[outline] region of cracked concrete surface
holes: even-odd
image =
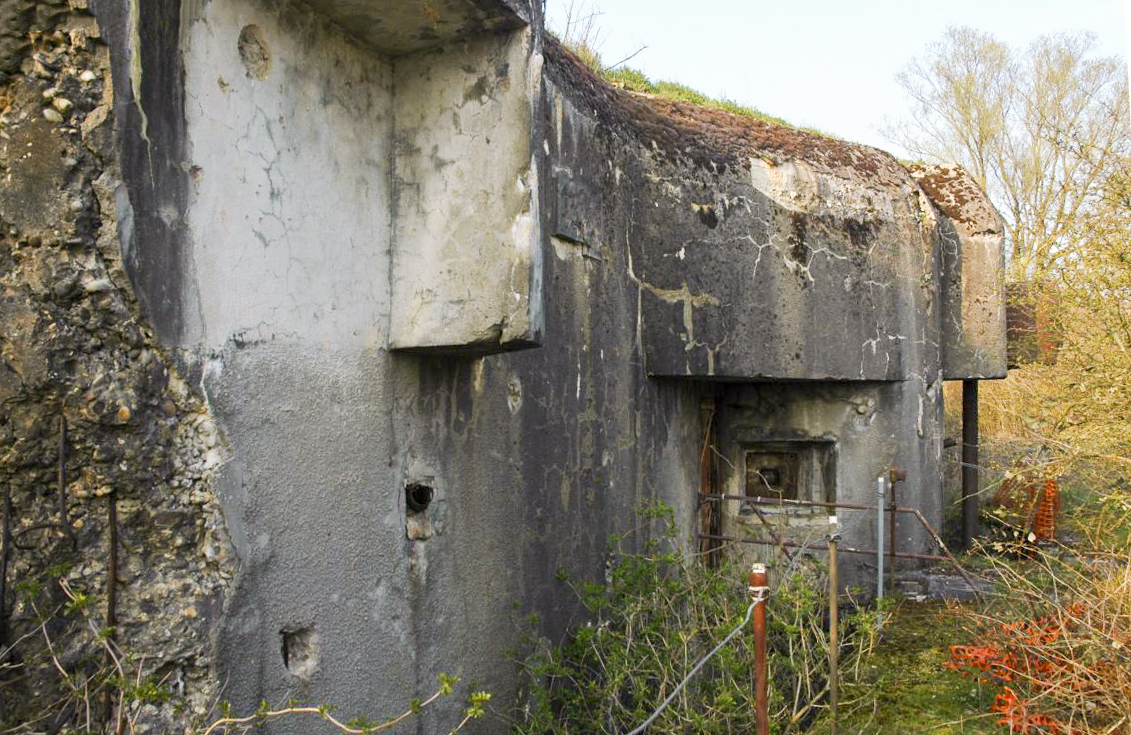
[[[531,272],[540,261],[541,242],[538,197],[540,165],[531,147],[534,100],[540,93],[541,58],[534,50],[532,33],[524,31],[507,36],[488,36],[452,47],[409,55],[395,60],[396,110],[394,168],[394,227],[392,263],[393,308],[389,340],[392,349],[455,349],[487,352],[534,343],[539,337],[542,294]]]
[[[185,31],[186,74],[185,87],[191,186],[185,220],[193,235],[192,270],[201,305],[183,342],[219,349],[232,340],[247,342],[286,338],[304,342],[377,346],[384,343],[382,324],[388,315],[387,253],[391,242],[391,183],[392,65],[363,51],[348,37],[314,20],[262,12],[254,1],[207,5],[207,14],[187,20]],[[263,79],[247,71],[239,53],[240,34],[254,23],[275,61]]]
[[[957,166],[915,165],[910,168],[911,173],[938,209],[936,235],[941,256],[944,360],[944,372],[947,378],[1000,378],[1006,375],[1006,349],[1000,335],[1005,331],[1004,230],[1000,217],[969,175]]]

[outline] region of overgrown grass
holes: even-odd
[[[767,114],[755,108],[743,105],[725,98],[713,98],[687,86],[671,81],[653,81],[639,70],[627,67],[608,68],[590,66],[597,74],[612,84],[632,92],[647,94],[666,99],[694,104],[705,108],[721,110],[741,116],[781,126],[796,127],[781,118]]]
[[[582,42],[572,42],[567,39],[562,43],[597,75],[614,86],[639,94],[646,94],[665,99],[693,104],[704,108],[718,110],[775,125],[797,129],[827,138],[836,138],[826,132],[815,129],[796,126],[783,119],[763,112],[755,108],[724,98],[715,98],[677,82],[660,80],[654,81],[638,69],[625,66],[606,66],[598,53],[590,46]]]
[[[1007,555],[986,554],[1002,592],[981,610],[969,610],[965,616],[977,625],[968,642],[976,648],[953,652],[955,664],[995,691],[994,711],[1018,732],[1110,735],[1128,733],[1131,716],[1131,559],[1125,554],[1090,553],[1082,558],[1066,547],[1025,545],[1019,545]]]
[[[1011,371],[1004,381],[982,381],[979,394],[984,523],[995,534],[982,550],[980,569],[999,580],[1003,592],[989,606],[967,613],[977,627],[965,644],[978,647],[978,653],[959,661],[1000,696],[996,715],[1037,733],[1064,732],[1093,735],[1131,732],[1131,563],[1131,434],[1127,428],[1123,353],[1109,344],[1102,349],[1089,342],[1090,321],[1078,320],[1061,327],[1067,336],[1056,363],[1030,365]],[[1053,488],[1059,495],[1055,540],[1032,543],[1037,503]],[[946,390],[949,435],[960,432],[961,393],[955,383]]]
[[[949,646],[968,643],[971,638],[969,626],[960,609],[939,602],[923,603],[904,602],[897,606],[883,632],[882,641],[864,665],[860,678],[843,686],[838,732],[874,735],[904,735],[926,733],[941,735],[1002,735],[1005,731],[995,724],[997,718],[987,713],[993,700],[992,689],[946,669]],[[831,731],[830,717],[826,716],[809,731],[813,735],[825,735]]]

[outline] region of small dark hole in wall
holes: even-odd
[[[433,487],[419,483],[410,483],[405,487],[406,499],[406,505],[409,511],[415,513],[420,513],[426,510],[433,498],[434,492]]]
[[[260,80],[266,79],[271,67],[271,56],[262,33],[257,25],[252,24],[244,27],[241,31],[238,41],[238,52],[248,77]]]
[[[313,627],[303,627],[301,628],[285,628],[280,631],[281,641],[281,654],[285,668],[293,675],[305,679],[309,678],[316,668],[318,663],[318,637]]]

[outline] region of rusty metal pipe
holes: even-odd
[[[944,553],[947,559],[955,568],[971,588],[977,598],[981,599],[982,595],[975,584],[973,580],[959,563],[950,551],[938,533],[917,508],[905,509],[914,515],[928,532]]]
[[[771,539],[777,543],[786,559],[792,561],[792,556],[773,527],[768,521],[762,511],[758,508],[757,504],[753,504],[753,508],[759,520],[766,529]]]
[[[916,507],[896,506],[895,512],[913,514],[943,552],[944,556],[903,552],[898,552],[897,557],[933,561],[949,561],[980,598],[981,594],[971,578],[950,551],[936,530]],[[820,507],[867,511],[878,509],[875,505],[814,501],[793,500],[728,494],[714,494],[701,497],[736,501],[779,505],[784,504],[802,507]],[[789,541],[771,542],[739,538],[730,536],[700,534],[718,540],[744,543],[767,544],[772,543],[783,547],[802,548],[813,550],[824,550],[819,546],[803,546]],[[848,553],[877,554],[876,550],[859,549],[848,547],[840,547],[841,551]]]
[[[779,542],[770,540],[754,539],[741,539],[733,536],[709,534],[699,534],[700,537],[715,540],[762,545],[781,546],[792,548],[819,551],[826,551],[826,546],[815,544],[804,545],[796,542],[786,541]],[[898,552],[899,558],[915,559],[919,560],[941,562],[951,561],[953,557],[907,552]],[[838,551],[845,553],[864,554],[873,556],[877,553],[875,549],[863,549],[838,545]]]
[[[778,505],[805,507],[839,508],[853,510],[875,510],[876,506],[872,504],[860,504],[836,502],[799,500],[760,496],[752,496],[729,494],[702,494],[698,497],[705,499],[729,500],[769,506]],[[912,512],[911,507],[899,506],[895,509],[899,512]]]
[[[893,466],[889,468],[889,516],[890,582],[889,591],[894,594],[896,568],[897,534],[897,507],[896,485],[900,482],[906,482],[906,471]]]
[[[768,698],[767,682],[768,672],[766,649],[766,623],[765,600],[768,593],[768,579],[765,564],[754,563],[749,574],[749,584],[751,593],[754,597],[753,622],[755,669],[755,703],[756,735],[769,735]]]
[[[829,599],[830,611],[829,634],[829,659],[830,667],[829,680],[831,723],[831,735],[837,735],[838,715],[839,677],[838,667],[839,663],[838,618],[839,610],[838,572],[837,563],[837,544],[840,538],[836,516],[829,516],[830,530],[828,538],[829,570]]]
[[[868,511],[876,510],[876,505],[818,501],[811,501],[728,494],[701,495],[704,498],[739,501],[767,505],[778,505],[782,504],[796,506],[811,507],[838,508],[842,509]],[[917,508],[909,506],[896,506],[895,511],[899,513],[908,513],[917,515],[929,528],[929,523]]]

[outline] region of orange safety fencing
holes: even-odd
[[[1059,486],[1056,477],[1047,475],[1049,468],[1034,467],[1023,461],[1019,466],[1007,473],[999,488],[990,501],[990,505],[1003,507],[1018,512],[1024,520],[1017,520],[1018,525],[1024,524],[1025,537],[1031,541],[1044,540],[1055,540],[1057,531],[1057,520],[1059,513]]]
[[[989,679],[1001,688],[994,698],[993,711],[1001,715],[998,724],[1009,728],[1010,733],[1072,735],[1078,731],[1053,716],[1036,711],[1031,707],[1030,700],[1018,694],[1011,684],[1040,689],[1053,687],[1067,669],[1053,656],[1039,655],[1065,636],[1073,627],[1072,619],[1085,613],[1082,605],[1076,604],[1066,609],[1064,615],[1052,615],[1000,625],[989,635],[991,646],[950,646],[950,659],[944,666],[965,676],[973,674]]]

